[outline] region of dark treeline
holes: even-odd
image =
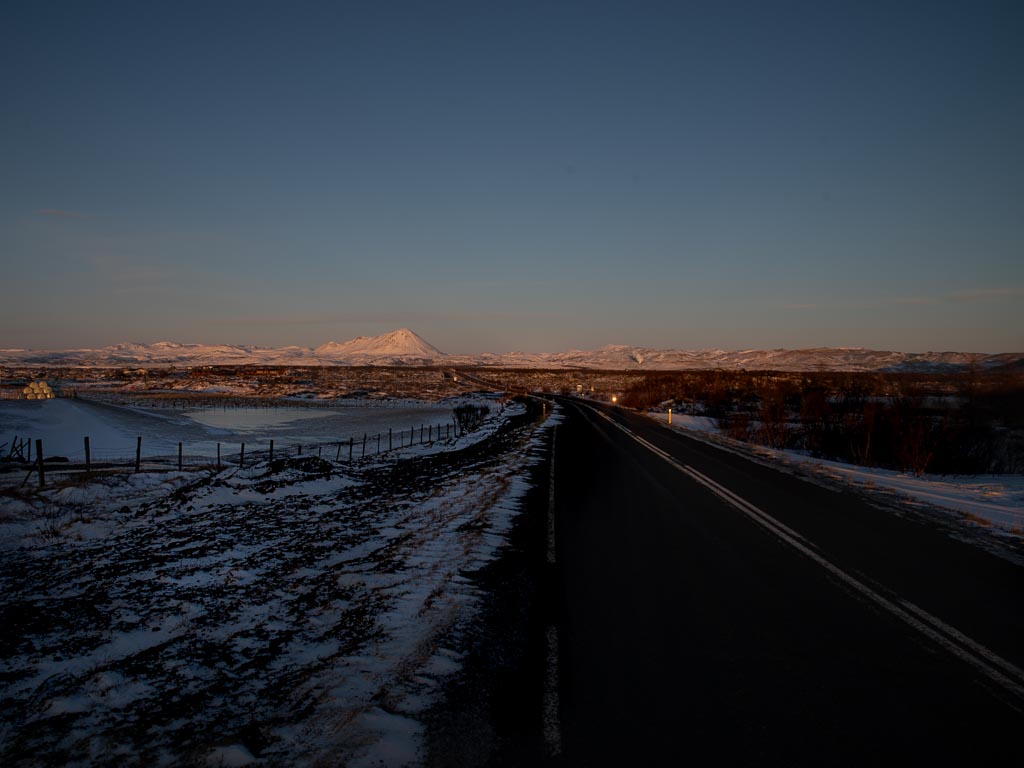
[[[635,409],[674,404],[676,412],[713,417],[728,436],[773,447],[803,450],[819,457],[898,470],[944,474],[1015,473],[1024,472],[1024,376],[1018,373],[991,373],[975,369],[952,374],[815,372],[811,373],[703,371],[648,375],[627,388],[621,402]]]

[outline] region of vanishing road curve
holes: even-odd
[[[975,765],[1018,765],[1024,748],[1024,568],[918,520],[873,506],[857,494],[832,490],[696,440],[630,411],[559,397],[564,415],[556,431],[551,473],[549,556],[557,598],[550,628],[545,733],[549,754],[564,765],[708,764],[865,765],[886,762]]]

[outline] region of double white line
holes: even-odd
[[[593,412],[687,476],[704,487],[820,566],[843,585],[901,620],[955,656],[973,667],[1015,697],[1014,708],[1020,710],[1024,703],[1024,671],[948,624],[908,601],[885,596],[825,558],[812,542],[759,508],[697,470],[678,461],[669,454],[638,435],[600,410],[588,407]]]

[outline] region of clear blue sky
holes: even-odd
[[[1024,4],[1018,2],[422,2],[23,2],[6,3],[0,23],[0,255],[4,288],[0,302],[0,347],[62,347],[156,340],[307,346],[409,326],[447,352],[551,351],[613,343],[682,348],[857,346],[906,350],[1022,351],[1024,338]]]

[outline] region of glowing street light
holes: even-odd
[[[617,395],[613,395],[612,398],[612,403],[615,404],[617,403]]]

